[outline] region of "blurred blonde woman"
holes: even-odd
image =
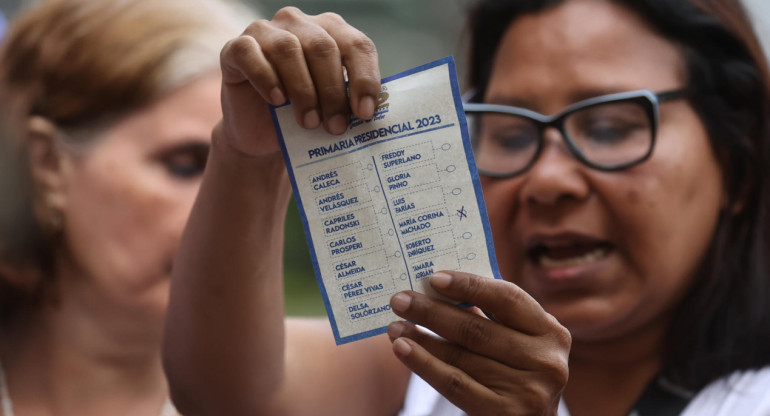
[[[221,117],[219,53],[226,40],[241,32],[252,16],[240,6],[213,0],[53,0],[43,2],[12,20],[0,57],[0,93],[6,128],[3,146],[9,157],[2,167],[7,189],[15,190],[9,199],[5,194],[0,232],[0,409],[2,416],[51,415],[174,415],[160,361],[160,342],[168,295],[171,261],[198,187],[210,144],[210,131]]]

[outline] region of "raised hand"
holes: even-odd
[[[210,154],[201,188],[176,255],[166,331],[164,362],[175,404],[185,415],[255,415],[328,414],[337,416],[356,415],[390,415],[398,413],[409,376],[408,371],[398,363],[385,336],[358,342],[354,348],[336,347],[329,324],[323,320],[300,321],[284,319],[282,258],[285,215],[290,195],[289,181],[267,106],[291,100],[301,126],[318,129],[321,122],[330,132],[345,132],[351,111],[360,118],[372,118],[380,86],[377,56],[372,41],[332,13],[309,17],[293,7],[279,11],[272,21],[256,21],[223,49],[221,56],[223,121],[214,129]],[[349,96],[344,85],[345,71],[351,83]]]
[[[306,128],[315,128],[322,124],[329,133],[340,134],[346,131],[351,111],[361,119],[372,119],[380,86],[380,76],[376,50],[371,40],[362,33],[348,24],[338,14],[328,13],[310,17],[294,7],[287,7],[278,11],[272,20],[260,20],[253,23],[237,38],[230,41],[224,48],[221,55],[223,78],[222,96],[224,119],[220,127],[228,143],[241,152],[255,157],[279,152],[267,104],[280,105],[288,99],[292,102],[298,123]],[[345,75],[349,78],[349,97],[345,85]]]

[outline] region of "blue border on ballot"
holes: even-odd
[[[501,279],[494,249],[492,235],[477,169],[472,152],[462,100],[457,79],[456,66],[452,56],[448,56],[382,79],[382,84],[410,75],[443,65],[447,65],[450,84],[462,136],[462,141],[474,189],[481,222],[484,230],[490,265],[495,279]],[[381,334],[386,332],[387,327],[385,326],[345,337],[340,337],[339,330],[337,326],[337,319],[331,306],[315,252],[315,248],[311,234],[303,203],[301,199],[292,165],[275,109],[288,105],[289,101],[279,106],[269,106],[281,149],[285,162],[300,215],[314,270],[316,281],[321,292],[336,342],[339,345]]]

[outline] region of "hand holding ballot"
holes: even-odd
[[[307,130],[296,123],[291,106],[285,105],[271,108],[305,231],[315,272],[337,343],[346,343],[383,333],[388,323],[396,319],[389,304],[390,297],[401,290],[434,293],[427,283],[429,275],[440,270],[457,270],[500,279],[494,254],[491,232],[469,141],[453,59],[447,57],[384,79],[381,87],[380,102],[371,121],[353,117],[344,135],[332,135],[321,129]]]
[[[524,291],[509,282],[458,272],[436,274],[429,283],[441,296],[477,305],[469,311],[416,292],[400,292],[392,301],[394,312],[407,321],[391,323],[387,332],[394,344],[394,352],[419,378],[412,378],[410,392],[416,399],[426,390],[425,382],[469,415],[528,414],[540,414],[545,409],[556,409],[561,391],[568,377],[567,365],[570,340],[570,334],[533,299]],[[420,329],[415,325],[430,328],[437,336]],[[481,309],[496,320],[492,321],[482,315]]]
[[[290,123],[280,119],[287,154],[308,159],[284,165],[268,104],[276,106],[276,119],[288,113],[301,135],[322,130],[337,135],[336,144],[346,139],[349,124],[368,137],[359,139],[361,147],[373,144],[375,110],[381,87],[376,50],[369,39],[335,15],[308,16],[291,7],[279,11],[273,20],[255,22],[222,52],[224,121],[216,128],[202,187],[176,257],[164,347],[164,361],[175,403],[183,414],[269,414],[390,415],[398,413],[410,395],[419,394],[421,379],[411,376],[412,371],[469,414],[554,412],[567,377],[568,333],[527,294],[511,283],[492,278],[496,272],[479,206],[484,207],[471,179],[446,189],[439,182],[452,174],[450,156],[466,161],[469,150],[434,139],[394,140],[419,129],[417,122],[388,132],[395,149],[381,151],[371,145],[367,157],[351,164],[336,163],[336,156],[353,148],[309,146],[283,128]],[[351,325],[367,314],[377,315],[368,301],[350,298],[371,296],[381,308],[434,332],[438,337],[403,321],[389,325],[395,316],[371,327],[390,334],[366,338],[356,335],[370,328],[351,328],[347,338],[324,320],[287,320],[283,313],[282,271],[283,225],[290,192],[290,175],[296,184],[302,181],[310,205],[324,224],[312,238],[326,254],[318,263],[331,277],[325,289],[342,299],[338,322],[347,319]],[[459,125],[456,96],[446,80],[427,93],[445,94],[453,112],[441,113],[441,126]],[[438,259],[455,261],[454,270],[483,258],[476,275],[458,272],[430,277],[443,268],[427,266]],[[408,290],[389,297],[410,282],[433,291],[439,298]],[[457,188],[472,201],[455,207],[449,198]],[[420,227],[435,234],[412,238]],[[480,315],[478,307],[495,316],[496,322]],[[389,179],[407,184],[386,189]],[[390,227],[382,226],[377,216],[387,218]],[[349,80],[349,100],[345,87],[345,75]],[[464,310],[456,304],[477,305]],[[393,291],[380,299],[385,287]],[[355,339],[350,345],[334,345]],[[462,229],[473,221],[473,229]]]
[[[223,86],[222,90],[224,111],[223,133],[228,142],[236,149],[248,155],[262,155],[279,152],[278,146],[266,104],[281,105],[288,99],[292,104],[297,123],[307,129],[313,129],[322,124],[329,133],[338,134],[345,132],[351,112],[361,119],[372,119],[380,89],[380,76],[376,50],[371,40],[358,30],[348,25],[336,14],[328,13],[317,16],[309,16],[290,6],[279,11],[272,21],[263,20],[252,23],[241,36],[230,41],[222,51]],[[349,79],[349,99],[346,89],[344,72]]]

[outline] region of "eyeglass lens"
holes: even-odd
[[[649,114],[644,107],[637,102],[610,102],[583,108],[568,114],[561,120],[560,129],[585,160],[594,165],[602,167],[610,167],[634,162],[645,157],[649,151],[653,141],[652,123]],[[527,168],[537,155],[542,137],[542,124],[532,119],[523,116],[498,112],[467,112],[467,118],[477,164],[482,171],[501,174],[512,174]]]

